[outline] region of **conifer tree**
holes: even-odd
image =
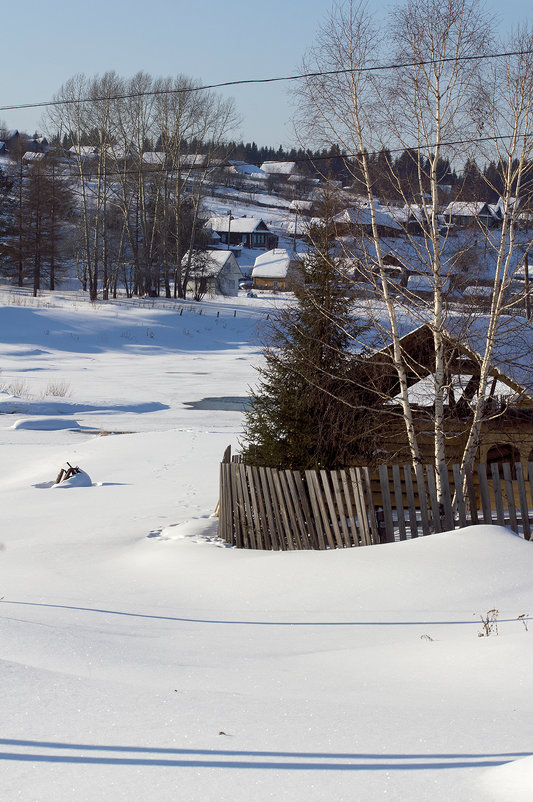
[[[250,407],[246,414],[243,454],[249,464],[298,470],[311,469],[335,469],[356,464],[367,464],[372,458],[375,435],[375,410],[377,399],[357,384],[355,369],[358,361],[353,348],[362,328],[353,315],[353,281],[348,281],[342,260],[333,252],[333,227],[327,215],[309,231],[314,245],[299,261],[299,279],[295,291],[297,304],[278,315],[263,353],[265,362],[258,370],[260,378],[258,387],[252,394]]]

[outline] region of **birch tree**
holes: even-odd
[[[296,121],[303,139],[311,136],[323,146],[333,144],[356,157],[351,162],[355,188],[371,220],[371,233],[362,234],[357,249],[373,276],[375,296],[386,311],[387,323],[384,334],[390,341],[391,359],[398,376],[399,398],[413,464],[420,463],[421,455],[413,406],[409,399],[407,375],[417,369],[402,351],[400,318],[407,312],[410,320],[430,325],[435,353],[431,402],[434,460],[438,482],[446,469],[447,451],[446,399],[451,390],[444,342],[451,322],[446,283],[456,278],[461,262],[471,264],[472,238],[483,242],[484,250],[492,249],[496,266],[486,348],[479,361],[476,392],[469,398],[469,434],[463,456],[463,467],[470,466],[478,449],[481,426],[488,413],[487,396],[494,349],[503,332],[508,306],[505,299],[511,276],[519,205],[513,199],[520,195],[530,156],[531,41],[523,31],[518,48],[514,39],[512,50],[525,50],[524,54],[493,62],[492,79],[487,80],[487,59],[494,47],[492,22],[476,0],[425,0],[421,3],[408,0],[393,8],[381,39],[363,5],[347,1],[336,6],[303,67],[309,75],[297,93],[301,113]],[[443,228],[440,216],[439,166],[451,160],[476,156],[472,143],[484,133],[490,141],[502,178],[502,230],[495,236],[478,222],[477,232],[460,237]],[[396,208],[389,211],[402,231],[398,243],[408,243],[413,272],[417,270],[427,278],[432,293],[425,303],[408,289],[396,288],[393,295],[387,274],[382,240],[379,235],[375,174],[371,169],[368,155],[379,151],[387,184],[404,203],[403,219]],[[391,154],[400,151],[412,162],[411,179],[406,185],[395,172]],[[378,68],[374,54],[389,52],[392,42],[394,68]],[[468,340],[469,320],[465,320],[459,336]],[[415,215],[419,227],[414,236],[409,225]],[[376,330],[382,326],[376,317]]]
[[[312,137],[325,145],[333,142],[346,152],[360,155],[351,171],[357,182],[357,190],[366,196],[372,223],[372,240],[374,244],[382,299],[386,308],[392,337],[392,359],[399,378],[400,399],[412,461],[416,465],[422,461],[408,392],[407,371],[401,349],[399,324],[385,269],[376,219],[374,190],[368,162],[368,150],[380,139],[373,120],[377,112],[376,89],[371,70],[376,66],[375,53],[380,51],[381,38],[364,3],[349,2],[336,5],[328,21],[319,33],[316,46],[310,51],[303,65],[303,72],[309,76],[296,93],[300,106],[297,125],[304,138]]]
[[[532,194],[531,162],[533,155],[533,27],[524,25],[513,37],[513,49],[516,53],[494,64],[484,77],[483,85],[478,87],[480,102],[476,108],[478,130],[490,136],[491,152],[499,166],[500,178],[502,224],[496,236],[490,231],[482,232],[495,263],[494,277],[485,346],[480,359],[478,384],[471,424],[462,460],[462,467],[471,471],[479,445],[482,424],[491,414],[487,403],[489,396],[490,369],[498,343],[506,334],[509,312],[515,312],[516,298],[509,303],[508,292],[519,262],[516,256],[519,230],[524,221],[520,203]],[[520,343],[516,341],[515,358],[520,356]]]
[[[163,187],[165,207],[168,211],[166,217],[166,230],[173,240],[173,267],[172,274],[175,297],[185,297],[192,264],[192,250],[200,231],[202,202],[208,181],[218,167],[218,160],[224,152],[224,145],[237,120],[233,101],[221,99],[214,93],[199,89],[197,83],[184,76],[179,76],[175,79],[167,79],[159,84],[160,92],[157,96],[156,113],[160,142],[164,152],[169,173],[169,182]]]
[[[107,293],[108,285],[106,239],[106,220],[110,191],[108,173],[108,150],[113,141],[114,99],[120,92],[121,82],[115,73],[110,72],[101,77],[90,79],[83,75],[78,75],[68,80],[55,95],[57,105],[51,107],[48,113],[48,125],[60,134],[67,131],[75,143],[71,156],[76,175],[76,187],[81,220],[82,284],[87,286],[90,299],[97,300],[99,283],[103,279],[104,297]],[[90,131],[89,139],[95,155],[89,155],[82,145]]]

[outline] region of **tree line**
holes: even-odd
[[[46,225],[54,227],[63,211],[70,210],[68,234],[80,281],[93,301],[100,291],[105,300],[121,284],[129,294],[185,297],[192,268],[192,251],[203,239],[202,201],[211,174],[237,120],[233,102],[198,88],[198,84],[185,76],[155,79],[143,72],[127,79],[110,72],[95,77],[75,76],[61,86],[46,114],[52,143],[75,144],[67,160],[50,156],[26,169],[21,160],[10,168],[8,200],[4,205],[4,223],[11,210],[10,234],[2,249],[12,268],[16,264],[20,283],[31,269],[34,274],[34,290],[38,289],[43,262],[50,264],[52,256],[30,246]],[[165,160],[145,158],[147,144],[158,139]],[[52,183],[54,196],[63,191],[65,202],[60,206],[46,201]],[[53,207],[53,221],[42,220],[42,209]]]

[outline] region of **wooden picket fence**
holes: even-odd
[[[477,464],[473,472],[465,475],[456,464],[442,478],[443,486],[439,502],[433,466],[381,466],[376,473],[364,466],[335,471],[303,471],[280,470],[244,465],[239,457],[227,456],[220,469],[219,537],[240,548],[283,550],[342,548],[391,542],[477,524],[497,524],[508,527],[528,540],[531,538],[533,517],[533,462],[528,463],[527,477],[520,463],[497,465]]]

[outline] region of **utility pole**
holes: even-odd
[[[227,210],[228,220],[228,236],[227,249],[229,252],[230,248],[230,243],[231,223],[232,217],[231,210]]]

